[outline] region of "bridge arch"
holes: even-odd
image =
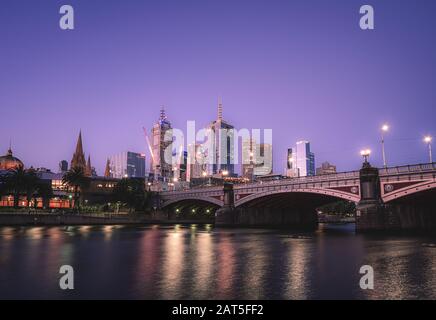
[[[395,200],[400,199],[428,191],[436,189],[436,180],[430,181],[429,182],[428,180],[421,183],[413,184],[409,186],[399,189],[389,193],[385,193],[382,197],[384,203],[389,203]],[[385,182],[384,187],[385,187],[390,184],[386,183]]]
[[[172,198],[163,202],[162,206],[162,209],[166,208],[172,205],[176,205],[178,203],[190,201],[191,202],[200,202],[209,204],[221,207],[223,206],[223,201],[217,199],[212,197],[204,196],[180,196],[182,197]]]
[[[269,196],[282,195],[300,194],[304,193],[324,196],[324,198],[336,199],[341,200],[345,200],[356,203],[360,201],[360,195],[357,194],[355,195],[337,190],[330,189],[314,188],[304,188],[306,189],[286,190],[274,190],[261,192],[252,194],[241,199],[235,201],[235,207],[239,207],[244,205],[257,199],[266,198]]]

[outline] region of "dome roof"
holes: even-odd
[[[19,167],[23,167],[24,166],[23,162],[19,159],[13,156],[12,150],[10,148],[5,156],[0,156],[0,170],[8,170],[15,169]]]

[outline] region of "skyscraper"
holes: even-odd
[[[261,176],[268,175],[272,173],[272,166],[273,162],[272,157],[272,145],[266,143],[258,144],[255,140],[251,138],[252,139],[246,139],[242,141],[242,175],[247,178],[251,180],[256,177]]]
[[[242,176],[247,179],[252,180],[254,179],[254,172],[257,161],[255,160],[257,160],[256,155],[257,157],[258,152],[257,148],[258,146],[255,140],[251,138],[247,139],[242,140]]]
[[[287,170],[286,175],[290,177],[311,176],[315,176],[315,155],[310,150],[310,143],[307,141],[297,141],[295,148],[288,149],[287,162]]]
[[[186,181],[190,181],[193,179],[202,177],[206,174],[207,176],[207,166],[202,145],[197,143],[198,144],[192,144],[188,145],[187,159],[186,176]]]
[[[61,160],[59,163],[59,173],[64,173],[68,171],[68,162],[65,160]]]
[[[174,152],[173,156],[178,157],[180,158],[174,163],[173,168],[173,179],[176,181],[187,181],[187,162],[188,152],[186,151],[182,151],[178,153]]]
[[[208,129],[211,129],[211,135],[213,138],[210,145],[210,148],[213,153],[211,158],[212,164],[209,164],[208,173],[211,175],[220,173],[226,170],[230,176],[234,174],[234,127],[228,123],[223,118],[223,106],[221,100],[218,101],[218,118],[209,125]]]
[[[130,177],[145,178],[145,155],[143,154],[132,152],[126,151],[109,157],[107,165],[109,165],[109,172],[111,177],[116,178],[132,178]],[[106,168],[105,177],[108,171]]]
[[[255,177],[267,175],[272,174],[273,170],[273,161],[272,144],[267,143],[263,143],[258,145],[259,152],[254,170],[254,175]]]
[[[151,159],[150,170],[150,174],[154,176],[154,180],[162,180],[167,181],[171,178],[172,172],[172,165],[171,161],[172,151],[170,150],[166,158],[165,153],[169,145],[171,145],[172,141],[165,141],[165,136],[168,131],[172,130],[171,124],[168,120],[163,105],[160,112],[160,117],[157,123],[153,127],[151,133],[152,139],[151,146],[152,150]]]

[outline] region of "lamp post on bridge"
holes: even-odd
[[[424,137],[424,142],[427,143],[428,146],[429,158],[430,163],[433,163],[432,152],[432,147],[431,142],[432,144],[432,138],[431,136],[428,136]]]
[[[363,151],[362,149],[360,153],[364,160],[364,166],[369,166],[369,162],[368,160],[371,153],[371,150],[369,149],[364,149]]]
[[[385,151],[385,137],[384,139],[385,133],[389,131],[389,126],[388,124],[384,124],[381,128],[381,139],[382,149],[383,165],[385,169],[387,166],[386,156]]]

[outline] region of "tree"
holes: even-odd
[[[79,200],[81,192],[89,185],[89,181],[88,177],[86,177],[83,169],[75,167],[75,168],[70,169],[69,171],[65,173],[62,180],[63,184],[70,186],[73,188],[74,196],[73,195],[74,204],[74,208],[77,209],[79,208]]]
[[[5,195],[9,194],[13,195],[14,199],[14,206],[16,209],[19,205],[19,199],[20,195],[25,195],[28,202],[30,202],[34,198],[37,187],[41,181],[36,174],[35,170],[31,168],[31,169],[26,170],[22,167],[17,167],[17,168],[9,170],[6,174],[1,177],[1,194]]]
[[[50,199],[53,195],[53,190],[51,184],[40,181],[37,186],[36,191],[37,195],[42,198],[43,207],[45,208],[49,206],[49,201]]]
[[[24,190],[26,195],[26,199],[29,205],[32,200],[35,200],[34,202],[36,203],[36,192],[40,183],[41,183],[41,179],[37,176],[35,170],[32,168],[25,172],[24,179]]]
[[[144,179],[138,178],[124,178],[117,183],[114,188],[112,198],[113,196],[114,201],[123,203],[125,205],[129,208],[129,213],[131,213],[133,209],[137,211],[144,210],[146,207],[148,202],[149,196],[145,189],[145,183]]]

